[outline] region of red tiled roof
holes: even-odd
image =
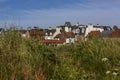
[[[33,28],[33,30],[29,30],[30,37],[31,36],[36,36],[34,35],[43,36],[45,35],[45,31],[34,30]]]
[[[111,33],[111,37],[120,37],[120,29],[116,29]]]
[[[100,30],[96,30],[98,31],[91,31],[89,34],[88,32],[88,36],[98,36],[100,34]]]
[[[65,42],[67,37],[71,34],[73,33],[70,32],[66,32],[62,39],[60,40],[43,40],[43,43],[61,43]]]
[[[63,43],[65,41],[63,40],[43,40],[43,43]]]
[[[70,32],[66,32],[65,35],[67,37],[72,33]]]

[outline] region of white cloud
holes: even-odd
[[[0,0],[0,2],[5,2],[9,0],[7,0]]]
[[[119,20],[120,22],[120,12],[119,10],[115,8],[109,9],[99,9],[95,8],[91,9],[92,8],[88,9],[70,8],[72,9],[65,8],[67,9],[57,9],[41,10],[27,10],[23,11],[23,15],[21,17],[22,22],[20,23],[23,23],[25,25],[36,25],[49,26],[53,26],[57,25],[64,24],[65,21],[70,21],[74,24],[78,22],[85,24],[89,23],[90,22],[97,24],[97,23],[105,25],[113,25],[115,24],[120,25]]]
[[[0,7],[0,14],[4,12],[6,12],[10,10],[12,8],[10,6],[6,6],[4,7]]]
[[[98,24],[108,25],[112,25],[117,24],[115,25],[120,25],[120,13],[118,5],[114,5],[119,3],[116,3],[119,2],[120,1],[116,0],[117,2],[113,2],[112,0],[107,0],[103,2],[102,0],[98,2],[95,0],[91,1],[93,0],[87,0],[88,2],[84,4],[78,3],[75,5],[65,7],[67,8],[58,9],[54,8],[50,9],[42,9],[44,10],[37,9],[27,10],[23,10],[21,11],[20,9],[18,16],[21,18],[14,21],[14,23],[19,24],[19,20],[20,22],[20,24],[24,26],[28,26],[32,25],[32,26],[34,25],[43,27],[47,28],[47,27],[51,26],[55,27],[56,25],[60,25],[64,24],[65,21],[70,21],[74,24],[76,24],[78,22],[85,24],[89,23],[90,22],[94,23],[95,24],[100,23]],[[9,20],[8,22],[10,22]]]

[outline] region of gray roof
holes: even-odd
[[[2,28],[0,28],[0,32],[3,31],[5,30]]]
[[[100,33],[100,37],[109,37],[112,32],[112,30],[110,31],[104,31]]]
[[[70,34],[67,38],[75,38],[75,35],[74,34]]]
[[[46,33],[47,33],[49,37],[51,32],[53,34],[54,34],[56,30],[54,29],[52,29],[52,30],[46,29]]]
[[[59,34],[54,37],[56,38],[62,38],[62,36],[63,35]]]

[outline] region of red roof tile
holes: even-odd
[[[36,36],[34,35],[43,36],[45,35],[45,31],[36,30],[32,29],[34,30],[29,30],[30,37],[31,36]]]
[[[101,33],[100,32],[99,30],[95,31],[91,31],[88,35],[89,36],[97,36]]]
[[[43,43],[63,43],[65,41],[63,40],[43,40]]]
[[[111,37],[120,37],[120,29],[117,28],[115,29],[114,30],[111,34]]]

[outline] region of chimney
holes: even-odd
[[[76,26],[79,26],[79,22],[77,22]]]
[[[57,26],[56,29],[57,32],[60,32],[61,28],[62,27]]]
[[[96,24],[96,26],[101,26],[98,24]]]
[[[88,25],[94,25],[92,23],[88,23]]]
[[[52,30],[52,27],[49,27],[48,30]]]

